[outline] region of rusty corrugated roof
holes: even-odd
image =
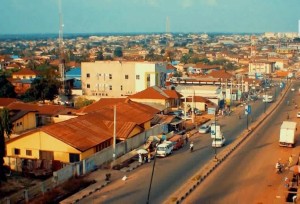
[[[34,111],[38,111],[39,114],[44,115],[55,115],[60,113],[65,112],[70,109],[64,106],[60,105],[39,104],[26,103],[20,102],[12,102],[14,103],[10,103],[7,107],[8,108],[11,110],[25,110]]]
[[[163,90],[156,86],[151,86],[153,87],[148,87],[148,88],[144,90],[130,96],[127,98],[142,99],[168,99],[169,97]]]
[[[101,116],[98,114],[92,113],[65,121],[42,127],[41,130],[50,135],[77,149],[82,152],[94,147],[112,138],[113,137],[112,133],[102,120]]]
[[[14,102],[19,101],[17,99],[13,98],[0,98],[0,107],[5,107]]]

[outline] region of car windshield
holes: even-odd
[[[165,149],[165,147],[158,147],[158,151],[164,151]]]
[[[200,129],[207,129],[207,126],[201,126]]]
[[[219,142],[217,141],[222,141],[222,139],[221,138],[218,138],[214,139],[214,141]]]

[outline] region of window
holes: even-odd
[[[90,88],[90,84],[87,84],[87,88]]]
[[[26,150],[26,155],[28,156],[32,156],[32,150]]]
[[[136,79],[139,80],[140,79],[140,75],[136,75]]]
[[[129,76],[127,75],[125,75],[125,79],[129,79]]]
[[[121,84],[121,92],[123,90],[123,86]]]
[[[87,72],[86,77],[89,78],[90,76],[89,72],[88,74]]]
[[[109,85],[109,90],[112,90],[112,85]]]
[[[112,74],[109,74],[109,79],[112,79]]]
[[[22,126],[22,122],[20,122],[19,125]]]
[[[16,148],[14,150],[14,155],[20,155],[20,149]]]
[[[70,153],[69,156],[69,162],[73,163],[74,162],[78,162],[79,160],[79,154]]]

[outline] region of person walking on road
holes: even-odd
[[[291,155],[288,160],[288,165],[290,168],[293,163],[293,159],[292,155]]]

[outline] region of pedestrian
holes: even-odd
[[[297,203],[297,195],[295,195],[292,197],[293,203]]]
[[[289,167],[293,164],[293,158],[291,154],[289,158],[288,157]]]
[[[284,179],[285,183],[285,187],[288,188],[289,188],[289,184],[290,182],[288,178],[289,177],[285,177],[285,181]]]
[[[151,161],[151,154],[149,149],[148,151],[148,163],[152,162]]]

